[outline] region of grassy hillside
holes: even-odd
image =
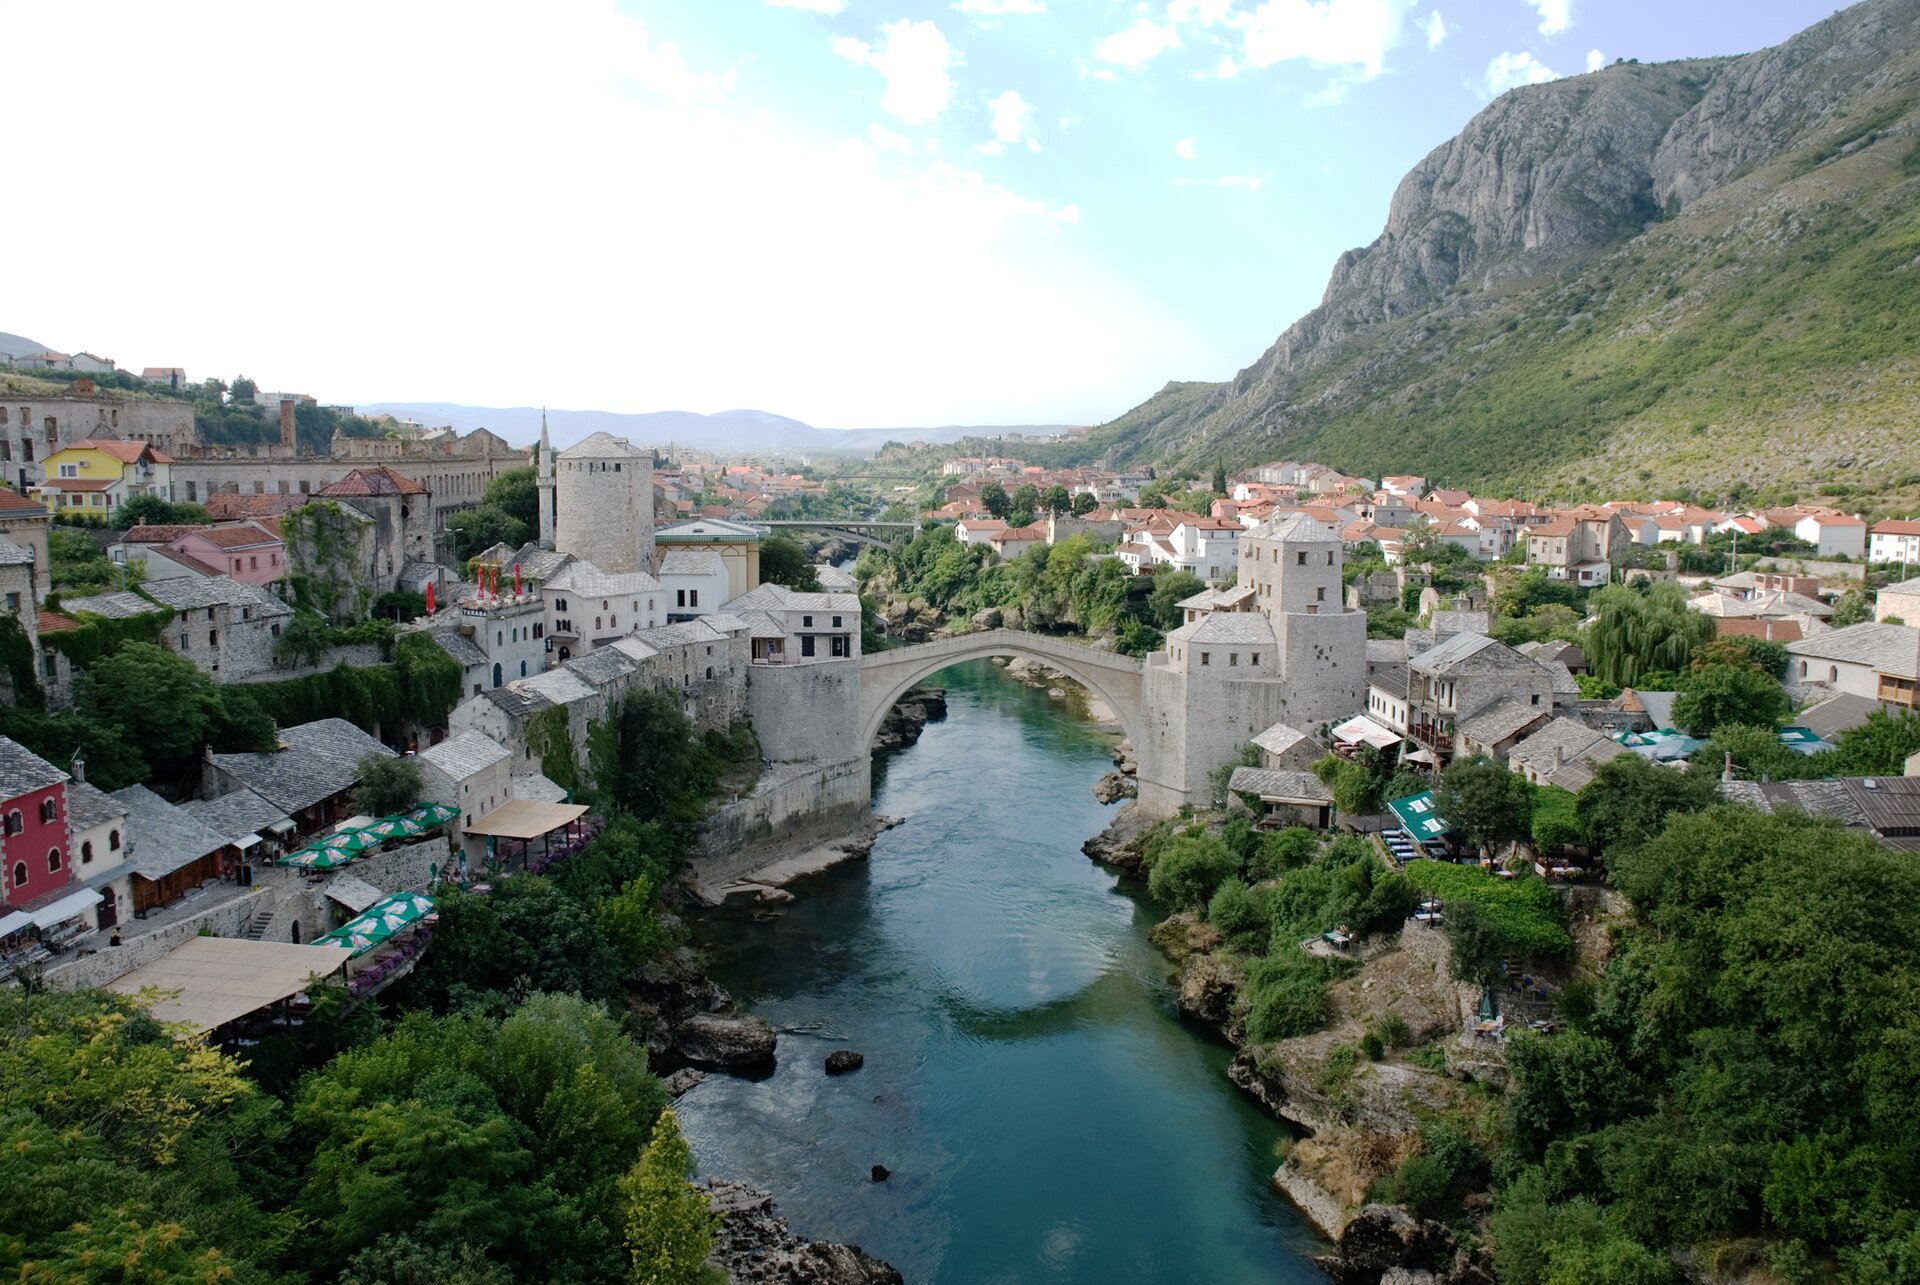
[[[1361,473],[1406,472],[1543,499],[1688,492],[1708,501],[1826,492],[1890,511],[1920,510],[1920,239],[1920,94],[1910,81],[1873,96],[1844,121],[1630,238],[1575,262],[1553,278],[1457,286],[1430,308],[1349,336],[1332,358],[1266,401],[1235,385],[1176,384],[1097,433],[1096,442],[1118,461],[1174,463],[1202,469],[1295,454]]]

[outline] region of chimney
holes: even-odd
[[[70,767],[70,776],[75,783],[85,783],[85,759],[77,753],[72,760]]]
[[[284,448],[293,449],[297,447],[295,408],[295,403],[292,399],[284,398],[279,402],[280,420],[280,445]]]
[[[1565,751],[1563,745],[1555,744],[1552,748],[1553,763],[1556,769],[1563,767],[1565,763]]]

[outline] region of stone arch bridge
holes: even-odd
[[[753,525],[779,532],[801,531],[830,533],[843,538],[850,543],[865,545],[886,545],[897,539],[914,535],[920,529],[917,521],[896,522],[850,519],[759,519],[753,521]]]
[[[889,709],[910,688],[938,670],[970,660],[992,657],[1022,657],[1040,662],[1073,678],[1106,704],[1137,747],[1140,743],[1143,663],[1138,659],[1051,636],[1016,630],[996,629],[866,654],[861,657],[860,718],[862,751],[871,746]]]

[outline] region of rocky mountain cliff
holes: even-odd
[[[1704,494],[1779,484],[1867,487],[1876,496],[1920,486],[1920,445],[1909,430],[1920,361],[1920,245],[1912,222],[1920,197],[1920,0],[1867,0],[1770,49],[1738,57],[1612,68],[1504,94],[1402,179],[1380,237],[1337,260],[1321,305],[1291,325],[1259,360],[1227,384],[1175,384],[1096,434],[1096,444],[1120,460],[1242,464],[1290,453],[1363,472],[1404,471],[1539,494],[1690,485]]]

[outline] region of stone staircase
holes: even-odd
[[[274,917],[274,909],[264,909],[255,913],[248,925],[243,935],[247,940],[256,941],[264,941],[265,934]]]

